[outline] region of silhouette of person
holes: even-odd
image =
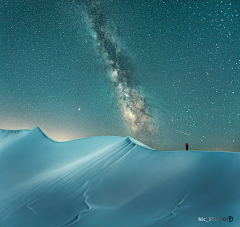
[[[186,151],[188,151],[188,143],[185,143],[186,147]]]

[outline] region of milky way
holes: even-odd
[[[134,76],[134,68],[130,58],[124,53],[117,41],[112,30],[107,14],[102,6],[99,1],[84,1],[83,7],[87,17],[87,22],[91,30],[94,41],[97,45],[101,56],[105,63],[109,71],[112,83],[115,85],[116,90],[123,114],[129,124],[132,131],[137,132],[151,133],[153,130],[153,117],[149,113],[149,108],[147,102],[145,98],[141,93],[135,81]],[[77,0],[78,4],[81,3]]]

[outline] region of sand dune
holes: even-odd
[[[150,226],[173,227],[218,226],[240,226],[240,154],[232,152],[183,151],[156,151],[129,137],[116,137],[110,136],[85,138],[67,142],[57,142],[49,138],[39,127],[32,130],[0,130],[0,226],[9,227],[35,227],[39,226],[48,227],[72,226],[91,227],[137,227]],[[230,224],[227,218],[233,216],[233,220]]]

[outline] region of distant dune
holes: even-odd
[[[210,226],[235,227],[240,226],[240,154],[232,152],[184,151],[156,151],[129,137],[119,137],[109,136],[85,138],[67,142],[56,142],[50,138],[38,127],[32,130],[0,130],[0,226],[7,227],[59,227],[68,226],[91,227],[142,227],[146,226],[159,227],[187,227]]]

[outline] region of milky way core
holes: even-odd
[[[93,1],[85,1],[83,6],[87,19],[88,26],[89,26],[95,43],[99,50],[101,56],[108,69],[110,77],[112,82],[115,86],[117,95],[120,103],[123,114],[133,132],[146,133],[151,133],[153,130],[153,117],[149,113],[149,106],[144,96],[140,91],[138,87],[134,78],[134,68],[130,58],[124,53],[117,40],[115,37],[107,15],[99,1]]]

